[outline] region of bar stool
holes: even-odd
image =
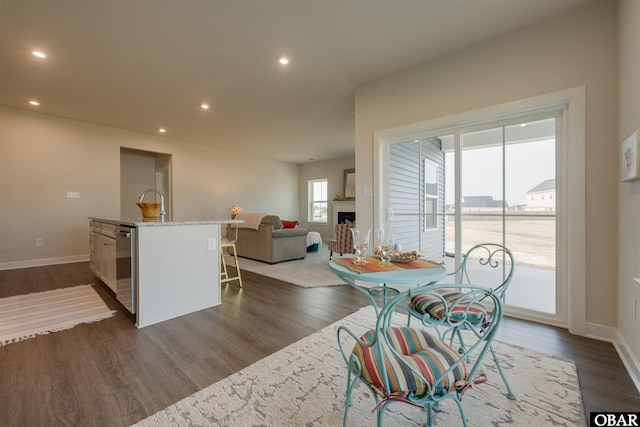
[[[227,283],[232,281],[237,280],[241,289],[243,287],[242,282],[240,270],[235,243],[236,243],[238,236],[238,225],[236,222],[235,227],[235,236],[233,240],[230,240],[226,235],[221,238],[221,251],[220,249],[221,257],[222,270],[220,283]],[[226,249],[233,256],[234,260],[234,266],[237,272],[237,276],[229,277],[227,266],[224,254]]]

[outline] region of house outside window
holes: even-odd
[[[308,193],[309,201],[308,220],[309,222],[324,223],[328,223],[327,211],[328,211],[327,188],[327,179],[308,180]]]

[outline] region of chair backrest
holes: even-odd
[[[336,224],[335,227],[336,242],[336,246],[332,251],[343,253],[350,253],[354,252],[353,237],[351,232],[351,228],[355,227],[355,224],[351,223],[347,224]]]
[[[238,230],[239,226],[237,222],[233,224],[227,224],[226,232],[226,236],[222,236],[221,244],[235,244],[238,238]]]
[[[502,321],[503,309],[501,298],[491,288],[475,285],[460,284],[460,298],[447,301],[442,295],[441,290],[450,289],[449,285],[429,285],[406,291],[391,299],[380,311],[375,327],[359,337],[343,325],[338,328],[339,347],[346,365],[353,375],[370,387],[383,401],[383,407],[399,396],[405,397],[394,400],[423,405],[430,407],[448,395],[456,398],[473,383],[482,382],[486,379],[482,373],[478,371]],[[423,324],[428,327],[408,328],[405,315],[398,313],[397,306],[404,307],[414,296],[429,295],[442,303],[442,315]],[[492,301],[495,307],[491,320],[482,331],[474,327],[479,315],[476,309],[480,301]],[[465,328],[465,348],[460,351],[450,346],[446,341],[446,335],[456,328]],[[348,346],[354,339],[355,343],[352,351]],[[344,334],[350,335],[352,339],[347,338]],[[464,414],[460,405],[463,418]]]
[[[503,297],[511,281],[514,271],[514,259],[511,251],[502,245],[493,243],[484,243],[473,246],[463,255],[460,266],[454,271],[447,274],[455,276],[455,283],[478,284],[493,288],[499,295]]]

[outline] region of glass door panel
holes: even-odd
[[[403,251],[420,251],[429,259],[441,260],[444,255],[445,217],[444,176],[445,167],[444,163],[443,144],[447,144],[451,138],[443,137],[429,137],[392,144],[389,149],[389,202],[388,221],[390,226],[396,230],[396,246]]]
[[[461,137],[462,150],[461,155],[461,193],[462,197],[460,208],[462,221],[461,246],[458,250],[463,254],[475,244],[488,242],[504,244],[502,218],[504,205],[503,198],[504,185],[503,166],[502,128],[495,128],[474,132],[464,133]]]
[[[506,296],[507,306],[547,313],[556,314],[556,288],[555,271],[556,249],[555,210],[555,119],[547,119],[461,133],[461,169],[459,175],[461,179],[460,222],[460,239],[457,253],[464,253],[473,245],[486,242],[502,244],[512,251],[516,264],[512,281]]]
[[[507,305],[552,314],[556,314],[556,193],[555,178],[556,162],[555,119],[544,119],[505,127],[505,191],[511,206],[505,216],[505,244],[513,253],[517,264],[507,297]]]

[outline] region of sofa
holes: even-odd
[[[284,228],[283,224],[279,217],[274,215],[238,214],[237,219],[246,221],[238,227],[237,234],[236,249],[238,256],[261,261],[272,264],[284,261],[305,258],[307,251],[306,238],[308,230],[304,228]],[[235,239],[235,226],[229,225],[226,230],[227,236],[230,240]]]

